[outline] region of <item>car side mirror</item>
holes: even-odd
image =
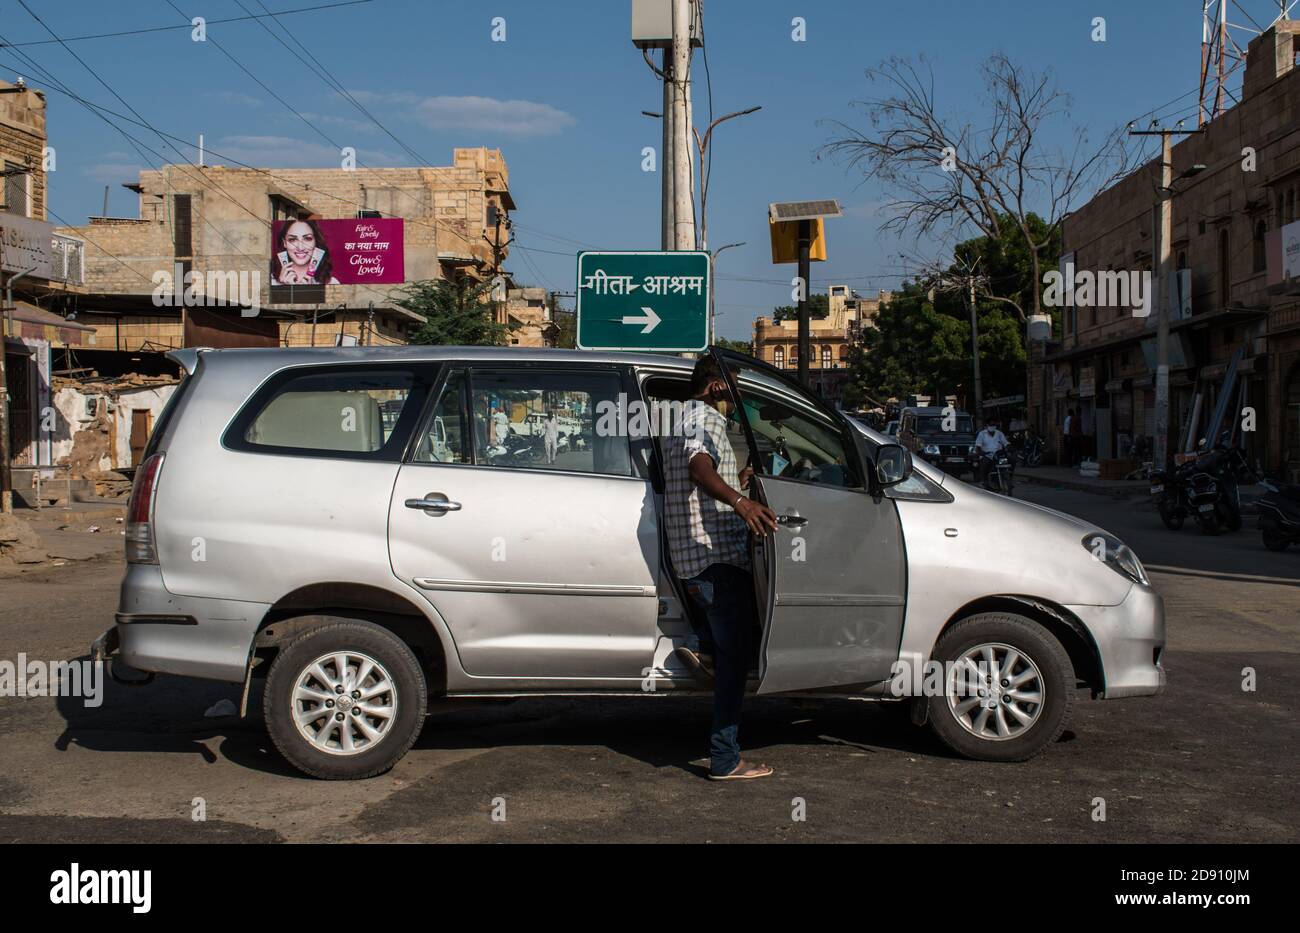
[[[897,485],[910,477],[913,472],[912,454],[903,446],[896,444],[883,444],[878,449],[875,462],[876,479],[880,487],[885,488]]]

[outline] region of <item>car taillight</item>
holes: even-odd
[[[147,458],[137,469],[127,509],[125,531],[125,548],[127,561],[131,563],[157,563],[157,555],[151,524],[154,497],[164,454],[156,453]]]

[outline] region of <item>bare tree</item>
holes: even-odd
[[[1071,98],[1055,86],[1050,70],[1037,73],[1020,68],[999,52],[988,59],[979,69],[987,98],[981,124],[940,114],[932,70],[922,56],[915,62],[895,57],[866,72],[869,80],[884,85],[885,95],[854,103],[868,114],[870,128],[862,131],[842,121],[827,121],[839,134],[820,149],[818,155],[842,160],[897,192],[883,228],[911,232],[917,237],[978,232],[994,241],[1005,241],[1007,233],[999,217],[1012,217],[1014,229],[1030,254],[1035,285],[1030,313],[1039,314],[1043,255],[1067,214],[1081,201],[1130,171],[1129,138],[1120,126],[1091,146],[1085,128],[1065,127],[1075,140],[1071,148],[1052,147],[1044,138],[1055,122],[1064,123],[1071,109]],[[1027,311],[1014,302],[1005,300],[1024,323]],[[1034,214],[1044,223],[1040,228],[1030,220]]]

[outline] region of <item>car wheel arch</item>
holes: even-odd
[[[280,646],[307,629],[341,619],[371,622],[387,630],[408,645],[420,662],[431,698],[445,693],[449,646],[444,642],[449,635],[412,600],[386,589],[369,585],[327,582],[303,586],[283,596],[272,605],[259,624],[250,649],[249,665],[245,680],[245,703],[251,676],[263,676]]]
[[[1104,678],[1099,650],[1090,632],[1080,619],[1064,607],[1051,601],[1021,594],[998,594],[979,598],[967,603],[952,614],[935,636],[935,645],[953,625],[966,618],[988,612],[1007,612],[1022,616],[1041,625],[1063,646],[1072,664],[1076,678],[1090,689],[1094,698],[1104,692]]]

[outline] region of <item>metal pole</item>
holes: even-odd
[[[1168,439],[1170,423],[1169,370],[1169,322],[1167,292],[1172,260],[1172,153],[1171,132],[1165,130],[1162,134],[1161,184],[1158,196],[1158,209],[1159,213],[1157,253],[1158,268],[1153,291],[1156,303],[1157,325],[1157,360],[1155,386],[1155,410],[1156,421],[1153,448],[1153,462],[1156,469],[1165,469],[1167,465]]]
[[[674,133],[674,115],[672,69],[672,49],[664,49],[662,62],[663,78],[662,135],[661,154],[659,169],[661,176],[661,249],[670,250],[674,248],[675,238],[674,205],[674,185],[675,161],[673,157]]]
[[[971,331],[971,340],[973,367],[974,418],[982,419],[982,391],[978,345],[978,337],[975,292],[975,282],[972,277],[968,282],[968,300]]]
[[[810,324],[808,302],[810,271],[810,250],[812,221],[800,219],[798,233],[798,274],[800,282],[800,297],[798,303],[798,377],[800,384],[806,388],[810,388],[809,358],[811,354]]]
[[[691,33],[692,0],[673,0],[673,82],[673,140],[674,250],[692,250],[695,245],[694,219],[691,178],[692,174],[689,111],[687,92],[690,80]]]
[[[0,340],[0,514],[9,514],[13,512],[12,497],[12,480],[10,462],[9,437],[9,395],[7,386],[6,347],[10,321],[11,291],[10,283],[6,280],[5,287],[4,328]]]

